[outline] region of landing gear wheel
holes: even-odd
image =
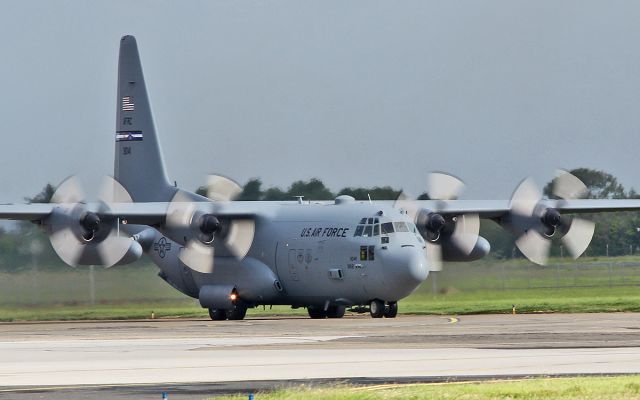
[[[323,319],[327,317],[327,312],[323,311],[325,310],[321,308],[311,307],[307,307],[307,310],[309,315],[311,319]]]
[[[223,309],[216,309],[210,308],[208,309],[211,320],[215,321],[226,320],[227,318],[227,311]]]
[[[229,310],[227,310],[227,316],[229,320],[243,320],[245,317],[247,310],[247,306],[243,304],[236,304],[233,309]]]
[[[397,302],[388,302],[384,312],[384,317],[389,318],[395,318],[397,315],[398,310],[398,306]]]
[[[383,301],[379,300],[372,300],[370,304],[370,314],[372,318],[382,318],[385,312],[385,305]]]
[[[328,318],[342,318],[344,315],[346,310],[345,306],[330,306],[327,311],[326,314]]]

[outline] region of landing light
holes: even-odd
[[[237,293],[231,293],[229,297],[232,302],[235,302],[236,301],[238,297]]]

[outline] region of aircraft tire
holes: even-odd
[[[309,315],[311,319],[323,319],[327,317],[327,312],[323,310],[325,309],[313,307],[307,307],[307,310]]]
[[[242,320],[244,319],[246,315],[247,309],[246,305],[242,304],[236,304],[233,309],[227,310],[227,316],[229,320]]]
[[[370,314],[372,318],[381,318],[384,316],[385,310],[385,305],[383,301],[379,300],[375,299],[377,300],[372,300],[370,304]]]
[[[227,318],[227,310],[221,309],[216,309],[210,308],[208,309],[211,320],[215,321],[226,320]]]
[[[338,305],[339,306],[330,306],[326,312],[327,318],[342,318],[345,314],[346,307]]]
[[[398,310],[398,306],[397,302],[388,302],[384,312],[384,317],[389,318],[394,318],[397,316]]]

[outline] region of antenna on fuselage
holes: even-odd
[[[300,195],[298,196],[292,196],[296,198],[297,198],[298,202],[298,204],[303,204],[303,200],[304,196]]]
[[[372,200],[370,195],[368,192],[367,196],[368,196],[369,203],[372,204]]]

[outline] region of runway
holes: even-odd
[[[305,318],[249,319],[242,321],[171,320],[104,322],[36,323],[0,324],[0,395],[19,399],[40,391],[45,387],[73,387],[51,390],[46,397],[53,398],[67,390],[79,390],[88,385],[145,385],[156,393],[164,387],[251,381],[280,381],[347,378],[392,380],[397,379],[418,380],[529,375],[640,373],[640,313],[602,314],[491,315],[454,317],[422,316],[401,316],[395,319],[372,319],[367,316],[352,316],[337,320],[313,320]],[[115,389],[110,398],[116,398],[121,389]]]

